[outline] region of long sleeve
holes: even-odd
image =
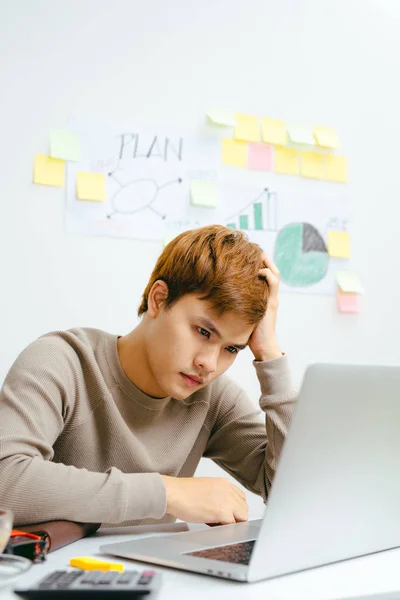
[[[232,382],[220,389],[219,410],[209,438],[204,456],[212,459],[249,490],[261,496],[266,501],[292,415],[296,394],[292,387],[287,356],[285,355],[280,358],[264,362],[254,362],[261,389],[260,406],[266,415],[263,423],[260,411],[256,410],[242,389]]]
[[[7,376],[0,394],[0,505],[14,511],[14,524],[29,523],[60,519],[88,522],[118,523],[129,519],[160,518],[165,514],[166,502],[166,489],[158,473],[124,473],[112,466],[105,472],[94,472],[71,465],[53,462],[54,454],[53,446],[64,434],[64,428],[71,425],[75,402],[84,403],[83,418],[88,422],[88,435],[93,427],[91,418],[101,400],[102,391],[91,390],[92,406],[86,406],[82,396],[84,388],[78,384],[82,363],[78,353],[61,339],[41,338],[29,346],[17,359]]]

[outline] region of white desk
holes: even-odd
[[[400,590],[400,549],[397,549],[303,572],[293,575],[253,584],[246,584],[224,580],[156,566],[155,568],[163,572],[163,582],[158,596],[158,600],[208,600],[215,599],[243,600],[244,598],[266,600],[324,600],[396,590]],[[97,552],[100,544],[118,541],[124,541],[138,535],[138,529],[143,535],[143,528],[124,528],[98,531],[95,535],[78,541],[50,554],[45,562],[34,566],[10,587],[0,589],[0,600],[14,600],[18,598],[12,591],[12,587],[24,587],[54,570],[68,567],[69,559],[74,556],[90,555],[107,558]],[[127,568],[146,568],[146,564],[116,558],[115,562],[123,562]],[[148,532],[160,531],[160,526],[144,528]],[[196,529],[201,526],[190,526]]]

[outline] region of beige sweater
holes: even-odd
[[[181,402],[171,398],[155,399],[141,392],[126,376],[119,362],[116,336],[98,330],[77,328],[47,334],[34,342],[22,352],[9,371],[0,394],[0,506],[13,509],[15,525],[60,519],[108,524],[138,524],[155,520],[172,521],[172,517],[166,514],[166,489],[160,474],[181,477],[192,477],[202,456],[212,459],[248,489],[266,499],[290,419],[295,395],[291,387],[286,355],[268,362],[254,362],[261,389],[260,405],[265,414],[265,424],[241,388],[224,375]]]

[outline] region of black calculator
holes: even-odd
[[[108,571],[58,570],[44,577],[31,587],[27,589],[15,589],[14,592],[18,595],[29,600],[84,600],[88,599],[99,600],[107,599],[112,600],[135,598],[157,592],[161,582],[161,574],[151,570],[138,571],[128,570],[124,572]]]

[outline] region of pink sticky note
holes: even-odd
[[[248,143],[248,169],[272,171],[272,147],[264,143]]]
[[[343,292],[339,289],[337,292],[337,298],[338,308],[340,312],[345,313],[360,313],[360,299],[358,294],[354,293],[347,293]]]

